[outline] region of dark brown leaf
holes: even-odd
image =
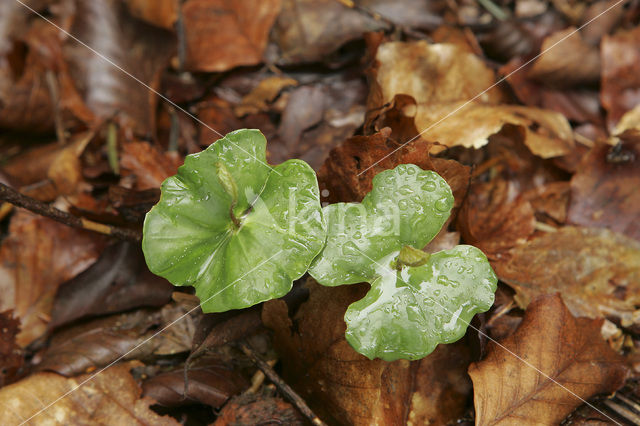
[[[242,376],[227,367],[219,361],[209,360],[206,365],[190,367],[187,373],[188,377],[188,387],[185,400],[184,384],[185,374],[183,368],[159,374],[145,381],[142,386],[143,396],[152,398],[162,406],[177,406],[198,403],[209,405],[215,408],[219,408],[232,396],[246,388],[250,384]]]
[[[249,393],[233,398],[222,410],[213,426],[252,425],[261,425],[280,424],[294,426],[301,426],[306,424],[301,414],[290,404],[277,397],[261,397],[257,395]]]
[[[60,286],[56,295],[52,311],[50,327],[55,328],[83,317],[100,315],[124,311],[139,307],[152,307],[161,306],[169,302],[174,287],[167,281],[150,273],[147,268],[140,247],[127,242],[120,242],[112,245],[105,249],[98,261],[78,275]]]
[[[613,392],[623,385],[628,373],[623,358],[611,349],[599,334],[602,321],[573,317],[558,295],[542,296],[530,304],[523,320],[516,333],[501,342],[502,347],[494,343],[489,344],[487,357],[482,361],[471,365],[469,373],[473,381],[476,416],[476,425],[518,424],[523,425],[556,424],[562,420],[585,400],[597,394]]]
[[[21,349],[16,343],[16,337],[20,330],[20,323],[19,319],[13,317],[13,313],[10,311],[0,312],[0,388],[15,381],[24,362],[23,354]]]

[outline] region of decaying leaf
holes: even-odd
[[[150,398],[140,398],[141,390],[129,372],[131,368],[142,364],[137,361],[114,366],[76,389],[78,385],[88,379],[89,375],[67,378],[54,373],[43,372],[38,373],[0,390],[0,424],[16,424],[26,421],[37,414],[32,421],[38,424],[45,424],[51,422],[55,424],[93,424],[97,419],[104,424],[131,424],[176,426],[181,424],[169,416],[159,416],[148,407],[155,402]],[[55,403],[40,413],[39,412],[51,403]],[[56,401],[60,397],[68,393],[66,397]]]
[[[622,136],[619,144],[613,147],[601,144],[596,146],[584,157],[571,181],[571,194],[568,215],[568,221],[577,225],[599,227],[604,227],[636,239],[640,241],[640,192],[637,187],[640,180],[640,130],[634,133],[630,131]]]
[[[574,315],[585,316],[593,318],[608,317],[620,320],[623,326],[629,326],[637,322],[637,308],[640,304],[640,242],[605,229],[570,227],[559,228],[556,232],[546,232],[511,250],[500,259],[491,263],[500,279],[508,284],[517,291],[516,299],[520,306],[525,307],[538,295],[560,291],[568,307]]]
[[[2,295],[0,299],[0,310],[14,309],[15,315],[21,319],[22,329],[17,340],[21,346],[25,346],[45,332],[53,304],[53,299],[59,285],[73,277],[93,263],[104,245],[105,239],[87,231],[79,231],[48,219],[19,209],[11,220],[9,228],[10,235],[3,241],[0,250],[0,271]]]
[[[128,142],[123,145],[120,162],[124,176],[134,175],[136,189],[141,190],[156,188],[160,188],[161,183],[168,177],[175,174],[183,161],[175,152],[161,152],[157,147],[146,142]]]
[[[586,399],[598,394],[615,392],[624,383],[628,371],[621,356],[614,352],[600,336],[601,320],[573,317],[558,295],[541,296],[530,304],[517,331],[498,345],[494,343],[489,344],[487,358],[470,366],[469,373],[473,381],[476,416],[476,425],[499,425],[515,424],[524,425],[557,424]]]
[[[243,395],[233,398],[221,411],[219,416],[213,426],[226,426],[247,424],[257,425],[280,424],[294,426],[301,426],[306,424],[300,413],[290,404],[279,398],[275,397],[263,397],[250,393],[245,393]]]

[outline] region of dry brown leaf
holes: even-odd
[[[132,15],[149,23],[173,31],[176,20],[177,22],[179,12],[178,9],[179,3],[174,0],[124,0]]]
[[[283,363],[285,379],[294,386],[322,419],[336,424],[365,425],[373,424],[402,425],[408,421],[417,424],[427,423],[444,424],[462,415],[465,409],[465,401],[470,392],[470,384],[463,374],[471,356],[463,341],[453,345],[443,345],[428,357],[413,364],[407,361],[386,362],[379,360],[369,360],[354,351],[344,339],[345,324],[343,317],[348,305],[361,297],[367,289],[365,285],[346,286],[331,288],[320,286],[310,279],[308,283],[310,294],[309,300],[303,304],[293,318],[289,318],[286,305],[281,301],[267,302],[263,312],[263,319],[266,325],[275,330],[275,345],[281,356],[288,361]]]
[[[604,37],[601,44],[602,67],[602,77],[601,96],[602,106],[608,111],[607,122],[610,131],[614,128],[616,124],[625,113],[640,104],[640,26],[630,30],[622,30],[613,35]]]
[[[440,174],[448,183],[452,189],[455,199],[456,207],[460,205],[466,193],[470,176],[470,169],[456,161],[438,158],[430,158],[429,153],[433,145],[420,139],[410,144],[403,146],[390,137],[391,129],[385,128],[378,133],[368,136],[355,136],[347,140],[340,146],[331,151],[328,158],[318,172],[318,177],[321,188],[329,191],[328,201],[332,202],[343,201],[360,201],[372,188],[372,179],[380,171],[393,168],[400,164],[413,163],[426,170],[433,170]]]
[[[60,195],[69,195],[75,193],[78,185],[82,180],[82,166],[80,157],[87,145],[92,139],[94,135],[93,131],[76,134],[67,146],[66,146],[56,155],[48,169],[47,176],[54,184],[56,189]]]
[[[268,103],[272,102],[280,93],[285,88],[298,85],[298,81],[290,77],[272,76],[261,80],[255,88],[243,98],[241,104],[235,107],[234,111],[237,116],[242,116],[248,114],[252,114],[268,111]]]
[[[78,385],[91,376],[87,375],[71,378],[65,378],[54,373],[38,373],[0,390],[0,424],[17,424],[25,421],[61,396],[67,395],[33,418],[32,422],[38,424],[91,424],[97,421],[103,424],[180,425],[173,417],[158,415],[148,407],[155,402],[149,398],[140,398],[141,390],[129,372],[131,368],[142,365],[140,362],[131,362],[114,366],[75,390]]]
[[[637,187],[640,180],[640,130],[634,132],[630,131],[622,135],[620,144],[614,147],[599,144],[593,147],[589,153],[584,157],[571,181],[571,194],[568,215],[568,221],[573,224],[596,227],[604,227],[636,239],[640,241],[640,192]]]
[[[605,229],[572,227],[566,226],[554,232],[546,232],[513,249],[500,259],[491,263],[499,278],[517,291],[516,299],[521,307],[525,307],[538,295],[560,291],[568,307],[574,315],[585,316],[593,318],[604,317],[619,319],[623,326],[630,326],[638,321],[637,308],[640,304],[640,242]]]
[[[567,27],[566,29],[554,33],[545,39],[540,50],[546,53],[535,60],[528,72],[528,76],[543,82],[549,86],[562,88],[564,90],[571,86],[597,83],[600,78],[600,53],[597,47],[584,41],[580,32],[576,32],[576,27]]]
[[[520,243],[526,242],[527,238],[534,232],[535,222],[534,212],[530,203],[524,199],[509,200],[509,183],[501,179],[495,179],[486,183],[477,183],[472,186],[457,218],[458,227],[465,242],[474,245],[482,250],[489,259],[500,258],[503,253]]]
[[[370,95],[367,103],[368,113],[367,128],[374,121],[379,120],[381,108],[393,101],[396,95],[410,95],[417,104],[405,106],[403,114],[414,119],[416,129],[421,133],[420,138],[447,146],[480,147],[486,145],[490,136],[499,132],[506,123],[520,126],[525,131],[525,143],[533,153],[543,158],[555,157],[569,153],[573,146],[573,138],[570,126],[566,118],[555,112],[534,108],[511,105],[498,105],[503,99],[503,95],[495,85],[495,74],[477,57],[460,46],[449,44],[429,44],[424,41],[411,42],[391,42],[380,45],[376,53],[376,63],[371,71],[372,79]],[[442,149],[438,147],[434,152]]]
[[[122,173],[126,176],[131,175],[135,175],[135,189],[142,190],[154,188],[159,188],[162,182],[168,177],[176,174],[178,167],[182,165],[183,161],[176,152],[161,152],[157,147],[146,142],[128,142],[123,145],[120,160],[120,164],[123,169]]]
[[[541,296],[530,304],[522,322],[515,333],[501,342],[502,347],[489,342],[486,359],[470,366],[469,373],[473,381],[476,416],[476,425],[504,425],[513,424],[524,425],[557,424],[584,401],[597,394],[613,392],[623,385],[628,373],[623,357],[614,352],[600,336],[602,321],[573,317],[558,294]]]
[[[225,71],[237,66],[259,64],[262,60],[262,56],[267,43],[269,32],[280,10],[281,0],[272,0],[256,2],[252,0],[189,0],[182,7],[185,31],[187,55],[185,65],[187,69],[195,71]]]
[[[302,426],[306,424],[304,419],[298,410],[297,410],[289,403],[277,397],[261,396],[251,393],[247,393],[233,398],[224,406],[215,422],[213,426],[257,425],[277,425]]]
[[[16,341],[24,347],[45,332],[57,289],[61,283],[70,279],[85,269],[95,261],[106,241],[103,237],[87,231],[80,231],[23,210],[17,210],[11,220],[8,237],[4,239],[0,248],[0,283],[2,295],[0,299],[0,311],[13,308],[16,316],[20,318],[23,328]]]

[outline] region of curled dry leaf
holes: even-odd
[[[45,332],[53,304],[53,298],[60,284],[70,279],[85,269],[96,260],[106,240],[102,237],[86,231],[80,231],[23,210],[18,210],[12,218],[9,228],[9,235],[2,243],[0,250],[0,274],[2,278],[0,286],[3,296],[0,300],[0,310],[14,309],[15,315],[21,319],[22,329],[17,340],[21,346],[25,346]]]
[[[269,32],[280,10],[281,0],[272,0],[256,2],[251,0],[240,0],[231,2],[224,0],[188,0],[182,7],[186,41],[186,68],[195,71],[225,71],[240,65],[254,65],[261,62],[263,53],[267,43]]]
[[[640,191],[638,191],[638,182],[640,182],[640,130],[624,133],[619,144],[614,147],[600,144],[593,147],[589,153],[584,157],[571,181],[571,194],[568,215],[568,222],[578,225],[597,227],[604,227],[636,239],[640,241]]]
[[[320,286],[311,279],[307,282],[310,290],[310,298],[299,309],[292,319],[288,315],[286,306],[282,301],[267,302],[263,312],[263,319],[266,325],[275,330],[275,347],[287,362],[283,363],[285,379],[300,393],[322,419],[337,424],[369,425],[374,424],[401,425],[409,421],[419,424],[429,423],[444,424],[462,415],[465,409],[465,401],[471,390],[470,384],[463,374],[472,357],[463,341],[450,345],[441,346],[428,357],[413,363],[406,361],[384,362],[378,359],[372,361],[355,352],[345,340],[344,333],[346,328],[343,317],[348,305],[362,297],[366,291],[366,285],[356,285],[331,288]]]
[[[501,342],[499,347],[496,343],[489,343],[486,359],[470,365],[469,374],[473,380],[476,417],[476,425],[499,425],[515,424],[524,425],[557,424],[584,401],[597,394],[613,392],[622,386],[628,373],[623,357],[614,352],[600,336],[601,320],[573,317],[558,295],[541,296],[530,304],[520,325],[515,333]]]
[[[499,260],[493,261],[492,265],[500,279],[516,290],[516,300],[521,307],[525,307],[538,295],[558,291],[562,293],[567,305],[573,314],[592,318],[605,317],[618,319],[624,327],[632,325],[637,321],[636,307],[640,305],[640,242],[605,229],[572,227],[566,226],[554,232],[547,232],[511,250]]]
[[[602,77],[601,96],[602,106],[608,111],[607,122],[610,131],[625,113],[640,104],[640,27],[630,30],[621,30],[613,35],[604,37],[601,44],[602,67]]]
[[[36,423],[53,422],[57,424],[90,424],[99,419],[102,424],[128,424],[177,426],[181,423],[168,416],[160,416],[148,407],[155,402],[149,398],[140,398],[141,391],[129,371],[133,367],[143,365],[139,362],[131,362],[111,367],[102,374],[97,375],[92,379],[76,390],[77,386],[91,376],[87,375],[71,378],[66,378],[54,373],[43,372],[32,375],[21,381],[3,388],[0,391],[0,424],[18,424],[37,414],[32,421]],[[38,412],[51,403],[55,403],[43,412]],[[68,393],[66,397],[56,401],[56,399]]]
[[[424,41],[411,42],[391,42],[380,45],[376,54],[376,63],[371,71],[373,77],[367,107],[369,112],[368,123],[378,118],[380,108],[389,103],[399,94],[409,95],[415,99],[416,105],[406,107],[404,114],[413,118],[422,139],[440,143],[446,146],[461,146],[478,148],[488,143],[489,136],[499,132],[506,123],[520,126],[525,132],[525,143],[533,153],[546,159],[569,153],[574,144],[571,129],[567,119],[555,112],[534,108],[511,105],[497,105],[504,98],[495,85],[495,74],[476,56],[459,46],[448,44],[429,44]]]

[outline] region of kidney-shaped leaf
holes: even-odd
[[[373,178],[373,190],[359,203],[345,203],[330,205],[323,209],[328,223],[327,243],[323,251],[310,268],[311,275],[321,284],[329,286],[367,282],[371,283],[371,289],[364,298],[350,305],[345,315],[347,325],[346,338],[356,350],[371,359],[378,357],[387,361],[399,359],[419,359],[431,353],[439,343],[451,343],[461,338],[474,314],[488,310],[493,302],[497,279],[484,254],[473,246],[460,246],[430,255],[415,249],[424,247],[439,231],[448,218],[453,204],[453,196],[447,183],[436,173],[406,164],[380,173]]]
[[[325,226],[320,206],[318,185],[315,174],[308,164],[299,160],[289,160],[275,167],[266,164],[266,140],[259,131],[245,129],[230,133],[203,151],[187,156],[177,175],[170,177],[163,182],[161,200],[147,215],[144,226],[143,249],[149,269],[176,285],[194,285],[204,312],[217,312],[248,307],[266,300],[283,296],[291,289],[292,281],[302,276],[313,259],[322,249],[325,238]]]

